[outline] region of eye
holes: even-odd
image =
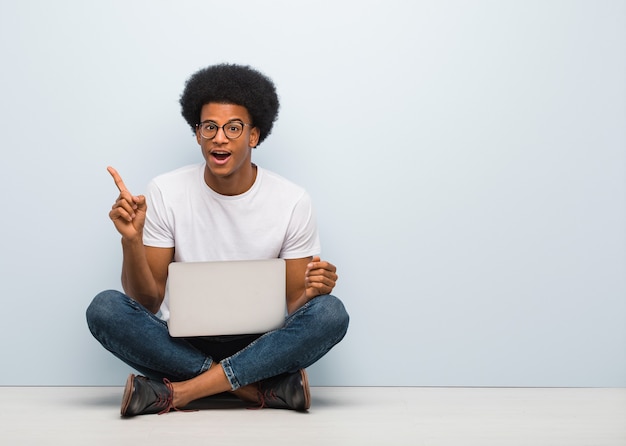
[[[241,130],[243,126],[239,123],[231,123],[228,125],[228,129],[233,132],[236,132]]]
[[[202,126],[203,129],[207,131],[214,131],[217,129],[217,125],[213,123],[204,123]]]

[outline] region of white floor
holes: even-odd
[[[228,398],[201,402],[202,410],[184,413],[180,412],[123,419],[118,416],[122,389],[117,387],[0,387],[0,442],[7,445],[149,445],[153,446],[204,445],[383,445],[387,446],[404,445],[493,445],[504,446],[527,445],[557,445],[626,446],[626,389],[430,388],[312,387],[312,407],[308,413],[269,409],[248,410]]]

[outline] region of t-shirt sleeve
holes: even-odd
[[[174,247],[174,242],[173,219],[170,211],[167,207],[162,192],[156,183],[153,180],[148,186],[146,194],[147,211],[145,224],[144,226],[143,241],[146,246],[165,248],[169,248]]]
[[[279,257],[286,259],[292,259],[308,257],[319,254],[321,250],[317,225],[315,216],[310,197],[307,193],[303,193],[302,197],[295,204],[288,228],[285,240]]]

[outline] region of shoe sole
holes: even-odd
[[[132,374],[128,376],[125,387],[121,405],[120,413],[122,417],[126,416],[128,408],[133,393],[135,376],[136,375]]]
[[[309,385],[308,380],[308,376],[305,370],[301,368],[300,373],[301,371],[301,376],[302,384],[304,392],[304,408],[301,410],[305,411],[309,409],[311,404],[311,399]]]

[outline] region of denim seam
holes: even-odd
[[[198,375],[203,373],[209,370],[211,367],[214,361],[213,362],[212,358],[207,356],[202,366]]]
[[[242,385],[237,378],[234,370],[232,366],[231,358],[235,358],[241,354],[244,351],[254,346],[260,339],[266,335],[274,332],[278,330],[280,329],[276,329],[266,333],[261,336],[253,341],[241,350],[232,355],[228,358],[225,358],[221,363],[234,391]]]
[[[283,327],[288,327],[294,319],[295,315],[303,313],[307,313],[306,312],[312,304],[311,303],[313,299],[307,301],[304,305],[288,316]]]
[[[155,315],[142,305],[140,303],[129,297],[128,298],[128,303],[134,310],[138,311],[142,311],[148,314],[150,321],[159,325],[164,325],[167,329],[167,322]]]
[[[233,391],[241,387],[241,386],[235,375],[229,358],[226,358],[220,363],[229,382]]]

